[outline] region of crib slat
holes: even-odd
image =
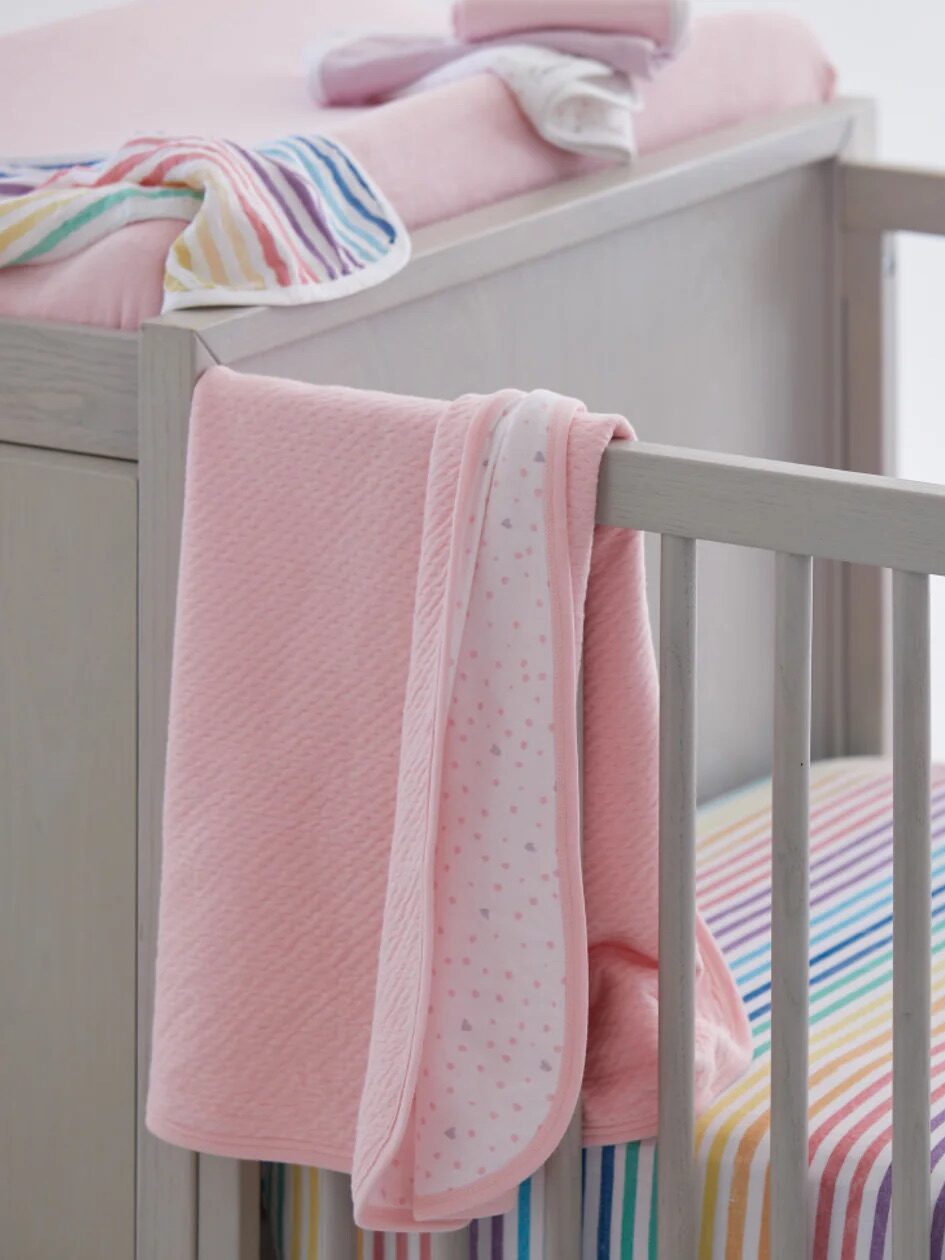
[[[930,1205],[930,759],[930,678],[929,587],[928,576],[896,571],[893,578],[894,815],[893,1137],[892,1260],[926,1260],[929,1249]]]
[[[259,1199],[260,1169],[258,1163],[202,1154],[199,1158],[197,1209],[197,1260],[258,1260],[260,1252],[260,1214]]]
[[[351,1180],[348,1175],[321,1169],[318,1178],[318,1191],[317,1256],[332,1260],[356,1260],[356,1233],[353,1216]]]
[[[581,1255],[582,1239],[582,1140],[583,1120],[582,1107],[579,1099],[567,1131],[556,1149],[546,1162],[544,1169],[543,1260],[570,1260]],[[583,672],[578,679],[576,706],[580,799],[583,807],[583,709]]]
[[[431,1235],[430,1260],[469,1260],[469,1230],[465,1228],[461,1230]]]
[[[579,1104],[566,1133],[553,1154],[545,1164],[544,1213],[544,1247],[543,1260],[572,1260],[581,1253],[581,1232],[582,1112]]]
[[[695,824],[695,699],[696,545],[693,540],[666,535],[661,542],[660,651],[660,737],[659,1040],[658,1260],[689,1260],[697,1255],[694,1131]]]
[[[772,801],[772,1008],[771,1097],[771,1254],[774,1260],[795,1260],[808,1254],[808,1082],[809,817],[812,619],[812,560],[808,557],[780,553],[776,555],[774,734]]]

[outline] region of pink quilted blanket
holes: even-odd
[[[352,1170],[357,1220],[371,1229],[442,1228],[505,1208],[516,1185],[546,1159],[562,1137],[583,1085],[586,1141],[607,1143],[652,1135],[656,1126],[657,969],[656,690],[639,536],[594,526],[597,470],[607,442],[631,437],[625,420],[590,415],[576,402],[543,392],[469,396],[450,404],[247,377],[215,368],[199,383],[192,417],[172,696],[156,1011],[147,1123],[158,1136],[199,1150]],[[706,928],[699,926],[697,1093],[702,1105],[743,1071],[749,1059],[748,1027],[728,971]],[[582,874],[575,691],[584,648],[584,853]]]

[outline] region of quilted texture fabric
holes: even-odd
[[[353,1170],[358,1221],[375,1229],[436,1227],[505,1207],[518,1182],[540,1165],[565,1130],[583,1077],[586,1141],[607,1143],[651,1135],[656,1127],[657,961],[656,886],[656,693],[639,536],[594,526],[597,472],[605,444],[628,427],[552,395],[506,393],[448,404],[246,377],[215,368],[200,381],[192,415],[172,691],[154,1046],[147,1123],[158,1136],[205,1151]],[[720,953],[700,922],[696,1093],[702,1107],[748,1063],[748,1025]],[[584,646],[584,886],[577,820],[576,675]]]

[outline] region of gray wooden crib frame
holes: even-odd
[[[945,234],[945,176],[871,166],[872,111],[868,102],[843,101],[789,112],[678,146],[624,171],[608,171],[520,198],[417,233],[411,266],[380,288],[322,307],[183,312],[150,321],[136,334],[0,320],[0,472],[27,447],[58,463],[76,456],[137,481],[136,676],[129,678],[137,738],[133,1020],[124,1033],[134,1069],[131,1129],[114,1140],[131,1164],[130,1254],[137,1260],[259,1260],[259,1177],[256,1165],[189,1153],[153,1140],[142,1123],[149,1054],[165,739],[188,418],[195,382],[213,364],[286,377],[438,396],[515,384],[578,394],[596,409],[628,412],[643,434],[679,443],[607,452],[600,487],[599,520],[662,535],[661,972],[672,984],[661,1006],[660,1260],[687,1260],[694,1252],[692,1073],[693,825],[697,788],[704,795],[745,781],[774,762],[775,872],[774,914],[773,1255],[788,1260],[802,1256],[806,1187],[806,905],[807,771],[811,755],[882,752],[893,741],[896,753],[896,959],[894,1256],[914,1260],[929,1246],[921,1217],[928,1207],[928,642],[926,573],[945,572],[945,493],[884,479],[892,470],[892,232],[906,230]],[[546,1260],[577,1260],[580,1254],[580,1138],[578,1117],[548,1167]],[[355,1246],[347,1178],[326,1176],[318,1218],[323,1260],[352,1260]],[[704,607],[698,729],[695,688],[695,539],[707,586],[753,628],[740,641]],[[745,669],[744,722],[731,723],[724,683]],[[435,1260],[466,1260],[460,1232],[435,1239]],[[8,652],[0,630],[0,662],[30,648],[26,633]],[[730,457],[679,448],[707,445],[741,452]],[[738,567],[711,544],[739,544]],[[876,565],[896,569],[893,599]],[[774,585],[761,549],[778,553]]]

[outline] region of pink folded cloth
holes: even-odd
[[[384,102],[429,75],[486,48],[499,48],[523,44],[601,63],[629,79],[649,79],[665,58],[651,40],[636,35],[563,29],[529,31],[521,37],[499,37],[474,44],[446,36],[423,36],[404,34],[382,34],[323,42],[310,47],[307,60],[308,89],[315,102],[326,107],[350,107]]]
[[[238,375],[213,368],[197,389],[190,431],[170,724],[154,1038],[147,1123],[160,1138],[205,1151],[352,1170],[357,1221],[373,1229],[442,1228],[498,1210],[561,1140],[583,1084],[585,1140],[602,1143],[653,1135],[657,1120],[657,695],[639,535],[594,526],[598,465],[609,440],[631,436],[625,420],[588,415],[578,403],[548,393],[469,396],[450,404]],[[738,1076],[750,1059],[748,1024],[719,950],[700,922],[696,1083],[700,1107]],[[575,698],[582,649],[584,673],[583,885]]]
[[[594,31],[620,32],[648,38],[665,51],[675,49],[684,35],[688,18],[688,0],[455,0],[452,11],[454,31],[458,38],[469,41],[479,41],[536,29],[567,28]]]

